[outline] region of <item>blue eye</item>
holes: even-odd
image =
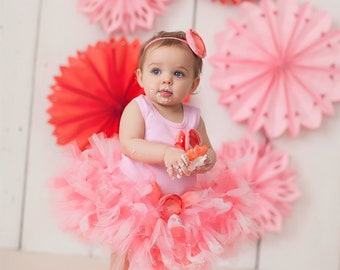
[[[156,68],[152,69],[151,73],[157,75],[159,75],[161,73],[160,69]]]
[[[180,71],[176,71],[175,70],[174,75],[178,77],[183,77],[184,75],[184,73]]]

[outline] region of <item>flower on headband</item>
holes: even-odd
[[[206,55],[206,48],[203,40],[200,36],[195,30],[191,29],[189,29],[186,33],[186,37],[188,45],[195,54],[196,55],[201,58],[204,58]]]
[[[206,55],[206,48],[203,40],[200,36],[195,30],[191,29],[189,29],[186,33],[186,40],[184,39],[172,36],[163,36],[153,39],[148,43],[144,46],[144,51],[151,45],[158,41],[163,40],[176,40],[188,45],[195,55],[196,55],[201,58],[204,58]]]

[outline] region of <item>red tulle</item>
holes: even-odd
[[[135,77],[135,71],[138,65],[140,43],[137,39],[129,44],[124,37],[118,40],[113,38],[106,42],[102,41],[93,46],[88,46],[87,50],[83,52],[78,52],[77,57],[70,57],[68,65],[61,67],[61,75],[55,78],[55,84],[51,87],[53,92],[48,98],[52,104],[48,110],[50,117],[49,123],[54,125],[54,135],[56,135],[58,144],[63,145],[75,140],[82,150],[88,145],[88,139],[91,135],[103,132],[108,138],[118,133],[120,118],[124,108],[132,99],[142,93],[143,91],[138,84]]]

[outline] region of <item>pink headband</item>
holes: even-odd
[[[144,46],[144,51],[152,44],[160,40],[177,40],[182,42],[183,43],[188,45],[195,55],[199,57],[200,58],[204,58],[206,55],[206,50],[205,45],[203,40],[195,30],[191,29],[189,29],[186,33],[186,40],[180,38],[174,37],[168,36],[170,37],[159,37],[152,40]]]

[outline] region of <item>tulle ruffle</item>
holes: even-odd
[[[217,169],[199,177],[196,188],[179,196],[174,194],[162,194],[154,179],[150,179],[149,183],[141,185],[133,179],[128,179],[119,168],[121,153],[120,145],[117,138],[106,139],[101,135],[94,135],[90,140],[91,146],[82,152],[74,145],[72,149],[73,157],[73,163],[62,175],[51,180],[50,185],[52,197],[52,203],[63,228],[94,244],[109,246],[112,252],[118,254],[116,262],[117,270],[128,256],[130,270],[141,269],[191,269],[206,269],[207,265],[218,256],[226,253],[226,250],[235,246],[242,239],[256,234],[256,228],[253,221],[256,211],[250,205],[254,205],[251,191],[248,184],[230,173],[227,168],[216,167]]]

